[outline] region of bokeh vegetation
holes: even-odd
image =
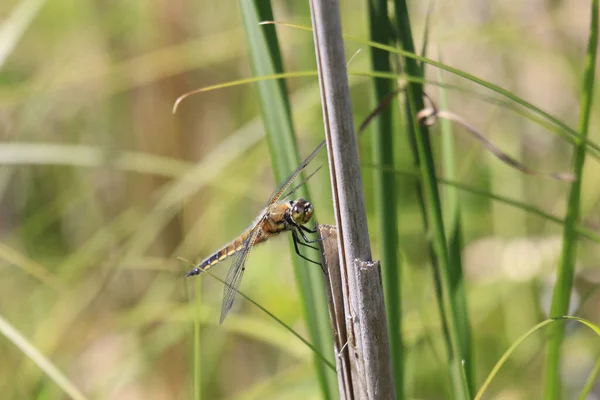
[[[242,297],[223,325],[218,325],[222,285],[210,276],[184,281],[189,266],[176,257],[200,260],[237,235],[251,222],[275,187],[255,87],[244,85],[202,93],[185,100],[174,116],[171,111],[175,98],[193,89],[252,76],[238,0],[147,2],[9,0],[0,3],[0,323],[0,391],[2,398],[64,399],[68,387],[90,398],[151,399],[191,398],[194,392],[208,399],[300,399],[321,397],[311,349]],[[479,387],[503,353],[523,334],[548,316],[570,184],[522,173],[500,162],[457,126],[452,127],[455,193],[440,185],[443,201],[455,195],[460,205],[464,280],[472,334],[475,386]],[[414,2],[410,8],[414,40],[419,50],[428,31],[427,56],[494,83],[576,130],[590,17],[589,2],[537,1],[522,3],[455,2],[434,4],[427,24],[427,3]],[[402,118],[394,118],[398,224],[398,255],[402,268],[405,393],[411,398],[447,398],[451,389],[427,242],[415,184],[417,176]],[[550,171],[570,171],[573,146],[560,135],[564,130],[476,83],[427,67],[427,80],[445,83],[445,107],[460,114],[504,151],[533,168]],[[282,237],[258,247],[251,256],[241,290],[303,336],[309,338],[287,243]],[[501,399],[538,398],[542,391],[548,330],[541,329],[515,350],[488,389]],[[307,155],[324,137],[316,74],[287,80],[299,154]],[[567,323],[560,372],[569,399],[579,393],[596,362],[599,340],[592,330]],[[600,298],[597,294],[599,245],[593,237],[579,241],[571,313],[597,322]],[[357,127],[373,108],[368,47],[348,40],[347,57],[361,50],[348,66]],[[282,26],[277,30],[286,71],[315,71],[311,33]],[[589,156],[583,172],[580,224],[595,232],[599,224],[598,158]],[[373,176],[372,143],[369,129],[359,139],[365,191],[375,257],[381,257]],[[344,34],[369,40],[365,1],[342,1]],[[324,171],[311,178],[309,186],[320,222],[333,223],[328,175]],[[310,26],[308,2],[273,1],[275,19]],[[438,174],[445,179],[450,166],[440,158],[446,147],[437,126],[431,129]],[[598,143],[599,105],[592,107],[589,140]],[[500,201],[489,194],[500,195],[559,218],[558,223],[523,206]],[[441,98],[438,86],[429,83],[425,89],[438,102]],[[212,271],[224,277],[227,264]],[[326,165],[324,153],[313,164]]]

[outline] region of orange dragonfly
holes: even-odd
[[[295,250],[298,255],[311,263],[321,264],[308,258],[300,253],[298,245],[318,249],[310,244],[318,241],[308,239],[305,233],[317,233],[305,226],[310,220],[314,211],[313,205],[305,199],[300,198],[288,201],[280,200],[289,197],[320,169],[320,166],[302,182],[283,197],[284,193],[324,146],[324,140],[274,192],[263,210],[254,221],[241,235],[201,262],[186,274],[186,277],[198,275],[237,253],[237,255],[226,275],[220,321],[223,322],[232,306],[245,269],[246,260],[253,247],[283,232],[291,231]]]

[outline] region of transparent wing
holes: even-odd
[[[223,322],[232,306],[234,301],[245,270],[245,264],[249,254],[253,247],[257,238],[261,231],[260,223],[257,224],[244,243],[243,248],[235,259],[228,271],[225,281],[221,314],[220,323]],[[315,157],[321,149],[325,146],[326,142],[322,141],[302,162],[275,191],[268,200],[266,208],[281,198],[282,195]],[[320,166],[304,181],[292,190],[288,195],[295,191],[313,175],[319,170]]]
[[[291,189],[291,190],[281,197],[281,199],[284,199],[289,197],[294,193],[301,187],[314,175],[323,167],[319,166],[316,170],[311,173],[300,183]]]
[[[298,176],[308,165],[315,157],[318,153],[326,144],[324,139],[313,151],[310,155],[305,158],[296,170],[292,172],[284,182],[277,189],[271,196],[267,203],[267,207],[280,199],[283,194],[290,186],[293,182]]]
[[[243,248],[230,267],[227,274],[223,291],[223,299],[220,320],[220,324],[222,324],[232,306],[234,301],[245,270],[245,264],[249,254],[252,249],[258,235],[262,231],[259,225],[254,229],[244,243]]]

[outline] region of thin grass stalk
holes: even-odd
[[[433,66],[478,84],[508,99],[506,100],[479,94],[458,85],[446,84],[445,87],[468,93],[487,102],[500,105],[531,120],[572,144],[580,137],[576,130],[561,120],[519,97],[492,83],[442,63],[393,47],[354,37],[344,36],[345,40],[384,50],[394,54],[398,54],[409,58],[413,58],[421,63]],[[234,86],[258,80],[291,78],[296,77],[304,77],[316,75],[314,71],[298,71],[289,73],[277,74],[266,77],[258,77],[229,82],[208,87],[188,93],[187,95],[203,91]],[[376,77],[398,80],[399,79],[435,85],[440,85],[439,82],[424,79],[422,76],[417,77],[408,75],[375,71],[361,72],[349,72],[350,75]],[[588,138],[585,142],[590,156],[600,160],[600,144],[596,143]],[[287,23],[278,22],[277,25],[285,26],[307,31],[311,31],[311,27]],[[175,111],[181,100],[188,96],[181,96],[174,106]]]
[[[564,316],[547,319],[539,323],[522,335],[515,341],[510,346],[496,363],[483,382],[473,400],[481,400],[492,381],[497,375],[499,371],[509,358],[521,344],[533,334],[538,331],[543,327],[550,324],[551,325],[560,324],[566,321],[577,321],[582,324],[593,330],[596,334],[600,336],[600,327],[585,319],[571,316]]]
[[[462,215],[459,198],[459,192],[457,188],[447,185],[444,191],[446,223],[450,268],[450,274],[454,305],[457,315],[460,343],[463,353],[463,359],[470,362],[465,362],[463,366],[468,397],[474,392],[475,372],[471,344],[471,333],[466,302],[465,283],[463,275],[461,251],[463,246]],[[440,122],[443,173],[446,179],[453,180],[457,179],[454,140],[454,134],[451,122],[443,118]],[[446,91],[442,85],[439,91],[440,105],[442,109],[447,109]],[[443,71],[438,70],[439,81],[444,83]]]
[[[194,287],[195,289],[195,302],[193,332],[193,345],[194,351],[193,360],[194,374],[193,397],[196,400],[201,400],[201,384],[202,380],[201,359],[201,346],[200,348],[201,340],[200,326],[201,312],[200,306],[201,290],[201,280],[196,278]]]
[[[463,378],[462,360],[471,363],[466,358],[467,354],[460,344],[468,342],[468,338],[462,337],[464,330],[460,328],[460,322],[456,308],[459,294],[453,290],[459,286],[454,285],[451,277],[457,275],[449,269],[452,265],[450,260],[441,208],[441,201],[437,185],[435,167],[428,129],[416,121],[416,113],[424,108],[422,84],[410,81],[407,85],[407,120],[411,130],[410,134],[416,148],[415,155],[418,161],[422,175],[423,195],[428,220],[431,224],[432,241],[434,256],[432,262],[437,269],[435,274],[436,286],[449,359],[449,370],[455,399],[467,399]],[[400,44],[403,50],[410,53],[414,53],[414,45],[407,5],[404,0],[395,0],[396,20]],[[423,71],[414,58],[404,56],[404,64],[407,74],[413,76],[423,76]]]
[[[238,290],[237,294],[269,316],[272,320],[278,324],[284,329],[294,336],[308,348],[333,372],[335,372],[335,365],[325,358],[317,351],[315,347],[302,336],[291,327],[281,320],[267,309],[242,292]],[[224,280],[213,274],[209,271],[205,271],[205,273],[220,282],[225,284]]]
[[[444,185],[451,186],[465,192],[479,196],[483,196],[493,200],[515,208],[547,221],[563,226],[565,220],[525,203],[481,189],[455,181],[446,180],[438,177],[438,183]],[[580,225],[577,226],[577,233],[583,237],[600,244],[600,235],[590,229]],[[410,171],[403,171],[395,170],[394,174],[405,176],[415,176],[417,173]],[[388,168],[384,166],[362,164],[365,168]]]
[[[401,278],[401,266],[397,255],[398,237],[398,225],[396,189],[396,178],[393,171],[378,169],[373,171],[373,180],[378,234],[381,252],[382,276],[386,307],[391,358],[397,397],[402,398],[404,392],[403,377],[404,373],[402,325]],[[371,133],[373,152],[373,163],[394,167],[394,154],[393,107],[387,106],[382,108],[378,116],[374,121],[374,127]],[[369,24],[371,41],[385,44],[389,44],[393,39],[388,13],[387,0],[369,0]],[[381,78],[373,78],[374,106],[378,105],[395,90],[394,81]],[[371,66],[374,71],[392,72],[389,52],[371,46]]]
[[[32,22],[39,13],[46,0],[29,0],[17,2],[9,15],[5,14],[2,24],[0,26],[0,70],[1,70],[9,56],[13,53],[17,45]]]
[[[575,145],[573,160],[573,172],[577,179],[571,185],[568,199],[567,210],[563,232],[563,246],[560,261],[558,266],[550,313],[550,317],[556,317],[568,314],[570,297],[572,288],[577,246],[577,231],[580,215],[580,208],[581,188],[583,177],[583,169],[586,153],[586,148],[583,142],[587,139],[588,135],[593,97],[598,42],[599,18],[599,0],[592,0],[591,9],[590,34],[589,34],[580,107],[580,114],[578,129],[582,141]],[[552,400],[562,398],[560,374],[560,356],[561,344],[564,334],[564,324],[553,324],[548,344],[545,377],[545,399]]]
[[[288,99],[284,80],[270,80],[256,83],[260,104],[267,136],[276,181],[281,182],[299,165],[299,160]],[[248,44],[253,72],[257,76],[266,76],[284,72],[275,27],[271,25],[261,26],[260,22],[274,19],[269,0],[239,0]],[[297,257],[293,257],[296,280],[298,284],[310,340],[319,353],[332,359],[332,345],[331,332],[327,315],[327,303],[320,269]],[[332,399],[337,397],[334,373],[328,370],[322,360],[315,356],[314,361],[316,375],[323,399]],[[298,193],[305,198],[309,199],[306,185]],[[290,248],[293,249],[292,244],[290,237]]]
[[[347,331],[351,333],[346,350],[358,364],[361,381],[356,383],[365,389],[356,397],[363,399],[396,399],[390,359],[387,324],[378,264],[371,262],[371,253],[356,139],[350,100],[344,48],[338,4],[338,0],[311,0],[310,5],[326,135],[333,194],[334,210],[338,233],[338,240],[343,286],[347,293],[344,304]]]
[[[86,400],[87,398],[74,383],[53,364],[51,360],[41,353],[39,349],[6,320],[0,313],[0,336],[5,337],[9,343],[10,341],[41,370],[47,375],[49,379],[57,385],[70,398],[76,400]],[[21,376],[24,371],[19,371]]]
[[[586,381],[583,388],[578,397],[577,400],[585,400],[590,398],[590,394],[593,388],[596,381],[597,376],[600,371],[600,359],[597,359],[595,364]]]

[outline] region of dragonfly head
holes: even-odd
[[[291,213],[292,219],[297,223],[302,225],[307,223],[312,217],[314,210],[313,205],[309,202],[301,198],[291,202],[291,208],[292,206]]]

